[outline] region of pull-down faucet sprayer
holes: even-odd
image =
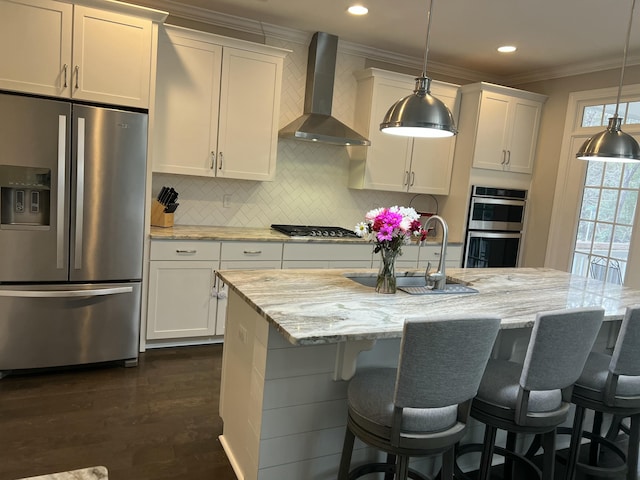
[[[448,226],[445,220],[441,217],[437,215],[433,215],[427,219],[424,225],[424,229],[427,230],[432,222],[439,222],[442,228],[442,242],[437,271],[430,273],[431,263],[428,263],[425,273],[425,278],[427,287],[437,290],[445,290],[446,282],[445,262],[446,260],[446,250],[448,238]]]

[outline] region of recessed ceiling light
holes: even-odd
[[[368,9],[364,6],[360,5],[354,5],[349,7],[347,11],[351,14],[354,15],[365,15],[368,13]]]
[[[497,49],[499,51],[497,52],[506,53],[511,53],[516,51],[518,49],[514,46],[510,46],[506,45],[508,46],[502,46]]]

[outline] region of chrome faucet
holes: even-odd
[[[435,221],[439,222],[442,228],[442,243],[437,271],[430,273],[431,263],[428,263],[425,273],[425,278],[427,287],[437,290],[445,290],[446,282],[445,264],[446,258],[446,250],[448,238],[448,227],[446,221],[441,217],[437,215],[430,216],[425,223],[423,228],[427,230],[430,224]]]

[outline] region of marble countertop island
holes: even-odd
[[[221,271],[217,274],[257,312],[279,331],[291,345],[306,345],[401,337],[404,319],[413,316],[434,317],[453,314],[475,314],[479,312],[497,315],[502,318],[502,329],[531,327],[538,311],[593,306],[605,307],[605,320],[621,320],[627,305],[640,304],[640,291],[550,269],[540,268],[508,268],[504,269],[447,269],[448,278],[458,283],[466,284],[478,290],[478,294],[452,294],[410,295],[401,291],[393,295],[377,294],[373,288],[360,285],[347,277],[359,275],[377,275],[373,270],[350,270],[338,269],[316,270]],[[422,271],[396,272],[400,275],[423,275]]]

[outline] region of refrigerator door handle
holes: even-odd
[[[64,216],[66,208],[65,203],[66,181],[66,137],[67,119],[66,115],[59,115],[58,130],[58,150],[57,167],[58,179],[56,219],[56,268],[61,269],[65,268],[65,260],[64,256],[65,252],[64,238],[65,230],[63,227],[64,223]]]
[[[75,222],[74,269],[82,269],[83,220],[84,208],[84,194],[85,154],[85,118],[78,118],[77,151],[77,162],[76,166],[77,170],[76,181],[76,215]]]
[[[133,292],[133,287],[129,286],[130,287],[122,287],[102,288],[86,290],[68,290],[64,291],[46,290],[0,290],[0,297],[17,297],[40,298],[62,298],[85,297],[90,297],[110,295]]]

